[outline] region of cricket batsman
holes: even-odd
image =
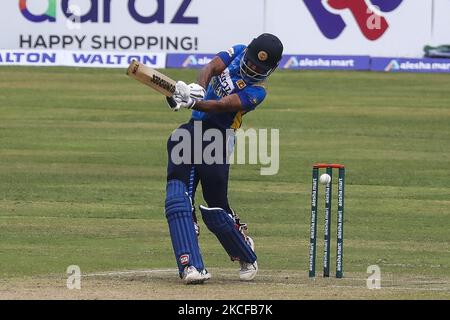
[[[219,155],[224,161],[210,164],[203,160],[199,163],[193,160],[196,152],[201,154],[208,144],[202,141],[201,148],[192,147],[191,161],[181,163],[172,159],[172,151],[178,142],[170,136],[167,144],[168,160],[165,211],[180,276],[186,284],[202,284],[211,277],[204,265],[198,241],[199,230],[195,213],[194,202],[196,187],[202,183],[203,197],[208,205],[199,207],[205,225],[217,238],[232,260],[240,263],[239,277],[243,281],[250,281],[255,278],[258,268],[253,240],[247,235],[247,228],[231,208],[227,198],[229,171],[229,161],[227,161],[228,140],[225,131],[231,128],[236,130],[241,126],[243,116],[261,104],[266,96],[265,81],[278,66],[282,56],[283,46],[280,40],[272,34],[264,33],[253,40],[248,46],[238,44],[227,51],[220,52],[199,73],[197,82],[188,85],[181,81],[177,82],[173,99],[169,105],[175,112],[182,108],[192,109],[192,116],[189,122],[182,125],[176,130],[185,129],[192,137],[190,141],[194,141],[194,125],[201,123],[203,132],[209,129],[220,130],[223,134],[223,155]]]

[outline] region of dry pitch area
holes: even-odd
[[[182,284],[176,276],[176,270],[167,269],[151,270],[125,271],[92,273],[82,276],[80,290],[68,290],[66,284],[66,278],[59,276],[50,276],[34,277],[20,280],[14,279],[0,281],[0,298],[5,299],[112,299],[193,300],[199,299],[226,300],[272,300],[350,299],[450,299],[450,278],[443,279],[398,277],[393,275],[385,275],[380,288],[369,290],[366,285],[366,274],[350,274],[344,279],[325,278],[319,277],[313,280],[309,279],[305,274],[293,271],[261,271],[256,280],[247,284],[237,280],[236,270],[226,270],[212,269],[214,279],[203,285],[189,286]]]

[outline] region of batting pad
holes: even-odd
[[[178,180],[170,180],[167,184],[166,193],[165,210],[174,251],[180,273],[181,274],[186,266],[194,266],[200,271],[204,269],[204,264],[202,259],[197,237],[194,226],[191,201],[188,195],[186,187],[184,183]]]
[[[250,263],[254,263],[257,258],[254,252],[245,240],[243,235],[236,229],[234,220],[221,208],[208,208],[200,205],[200,209],[204,222],[210,231],[215,234],[218,239],[232,260],[237,260]]]

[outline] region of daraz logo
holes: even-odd
[[[58,3],[60,3],[62,14],[67,18],[81,23],[88,22],[98,23],[102,18],[104,23],[111,23],[111,12],[112,0],[84,0],[91,4],[88,12],[81,16],[76,13],[78,7],[70,5],[71,0],[60,0],[57,4],[57,0],[38,0],[42,3],[47,3],[47,8],[45,12],[41,14],[32,13],[27,6],[27,0],[18,0],[20,11],[26,19],[32,22],[48,22],[55,23],[57,14]],[[121,1],[123,5],[128,7],[128,12],[135,21],[145,24],[158,23],[165,23],[166,15],[166,3],[169,0],[153,0],[156,6],[156,11],[150,15],[139,13],[137,7],[138,0],[129,0],[127,1]],[[176,10],[170,22],[172,24],[198,24],[199,17],[189,17],[185,15],[190,5],[193,0],[183,0],[176,6]],[[101,8],[104,10],[99,10]]]
[[[358,24],[361,31],[366,38],[373,41],[378,39],[389,29],[389,24],[385,18],[372,11],[367,4],[365,0],[304,0],[305,4],[312,15],[323,35],[329,39],[335,39],[339,37],[347,26],[341,15],[332,12],[349,9]],[[374,6],[382,12],[390,12],[395,10],[404,0],[367,0]]]
[[[46,21],[55,22],[56,20],[56,0],[48,0],[48,6],[47,10],[44,14],[40,15],[35,15],[30,12],[27,7],[27,1],[25,0],[20,0],[19,3],[19,7],[23,15],[29,20],[35,22],[41,22]]]

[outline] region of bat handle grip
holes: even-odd
[[[172,109],[173,109],[177,106],[177,102],[175,101],[173,97],[166,97],[166,99],[168,103],[171,108]]]

